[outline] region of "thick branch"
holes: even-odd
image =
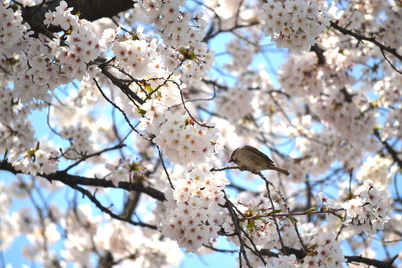
[[[145,227],[150,228],[156,230],[157,228],[156,226],[140,222],[135,222],[133,221],[129,218],[121,216],[115,214],[110,210],[102,205],[96,198],[94,194],[93,194],[89,191],[79,186],[71,184],[70,187],[80,192],[85,196],[91,200],[95,205],[97,207],[103,212],[109,215],[113,218],[119,220],[124,221],[137,226]]]
[[[381,43],[377,41],[375,37],[367,37],[347,29],[340,26],[339,26],[338,22],[331,22],[331,26],[343,34],[351,36],[355,38],[361,42],[366,41],[370,42],[374,44],[383,51],[387,51],[398,59],[402,61],[402,55],[398,54],[396,49],[388,46],[386,46]]]
[[[394,262],[396,258],[394,258],[386,262],[387,261],[382,261],[374,259],[367,258],[359,256],[345,256],[347,264],[348,263],[361,263],[380,268],[393,268],[397,267],[393,265],[393,261]],[[300,260],[306,257],[306,253],[303,250],[290,248],[286,247],[288,248],[286,248],[289,254],[293,254]],[[278,254],[267,249],[263,249],[260,251],[263,255],[267,256],[272,257],[278,257]]]
[[[38,175],[50,181],[59,181],[65,184],[70,185],[84,185],[97,187],[110,188],[120,188],[129,191],[135,190],[146,194],[160,201],[166,201],[165,197],[163,193],[151,187],[146,187],[141,183],[119,182],[117,187],[110,181],[102,179],[90,178],[83,177],[75,175],[71,175],[61,171],[56,172],[48,175],[44,174]],[[0,170],[8,171],[14,174],[22,174],[22,172],[18,171],[8,162],[3,160],[4,161],[0,161]]]
[[[107,70],[105,65],[100,65],[99,67],[104,75],[109,78],[111,82],[122,90],[125,94],[129,96],[140,104],[142,104],[145,102],[137,95],[125,84],[119,79],[117,78]]]
[[[397,267],[392,264],[394,262],[395,258],[392,260],[388,262],[381,261],[373,259],[366,258],[359,256],[345,256],[345,259],[346,257],[348,263],[353,263],[351,262],[358,263],[363,263],[368,265],[371,266],[382,268],[394,268]]]
[[[380,136],[379,130],[375,129],[374,132],[375,137],[383,144],[386,150],[391,156],[393,160],[397,163],[401,170],[402,168],[402,160],[398,155],[398,153],[391,145],[390,146],[386,140],[383,141]]]
[[[112,1],[106,0],[65,0],[69,7],[73,7],[73,14],[80,13],[80,19],[85,19],[89,21],[94,21],[101,18],[106,17],[110,18],[117,15],[119,13],[127,10],[133,7],[133,0],[116,0]],[[44,19],[44,14],[49,10],[54,11],[56,7],[60,5],[61,0],[49,0],[51,1],[46,1],[43,5],[41,4],[34,6],[26,7],[26,14],[32,18],[35,22],[42,23]]]

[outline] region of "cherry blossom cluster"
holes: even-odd
[[[94,247],[96,247],[96,251],[102,255],[112,252],[115,259],[122,259],[120,264],[138,267],[154,267],[153,265],[160,267],[167,267],[178,263],[181,259],[183,254],[174,242],[166,239],[160,239],[160,233],[153,230],[143,230],[122,222],[111,221],[107,216],[105,220],[98,216],[94,217],[90,205],[81,205],[73,210],[68,210],[65,215],[56,206],[49,206],[48,217],[42,222],[33,215],[31,210],[26,208],[20,210],[13,213],[12,217],[8,218],[18,232],[26,235],[30,243],[23,246],[22,251],[22,255],[29,260],[43,263],[49,267],[54,267],[53,261],[57,261],[63,266],[67,266],[72,263],[76,265],[86,265],[91,262]],[[61,239],[60,228],[69,234],[66,238],[64,248],[60,253],[61,260],[52,249],[54,244]],[[137,258],[126,258],[130,255],[135,253],[139,254]],[[11,229],[9,229],[8,235],[12,234]],[[136,243],[132,242],[137,240],[142,242]],[[43,254],[45,251],[49,255]]]
[[[243,193],[237,197],[234,205],[239,213],[240,213],[238,223],[240,228],[241,228],[246,232],[248,236],[258,248],[272,248],[278,246],[278,240],[277,227],[275,224],[274,220],[271,216],[273,212],[279,210],[279,204],[275,201],[273,201],[274,206],[273,208],[270,200],[262,194],[258,197],[254,198],[248,193]],[[226,240],[233,241],[237,246],[241,246],[237,236],[233,235],[235,233],[239,231],[233,223],[231,215],[227,212],[226,220],[222,226],[228,236]],[[246,239],[245,239],[247,244],[249,244]]]
[[[185,176],[173,181],[175,189],[173,190],[169,187],[165,194],[167,202],[159,202],[154,212],[157,224],[159,229],[163,235],[176,241],[181,248],[185,248],[187,252],[198,252],[203,243],[208,244],[214,239],[218,237],[218,232],[223,222],[221,205],[225,203],[222,190],[229,182],[219,174],[214,174],[209,171],[211,165],[203,165],[183,174]]]
[[[46,254],[55,242],[60,241],[61,238],[57,224],[52,220],[61,218],[60,210],[55,205],[50,205],[47,210],[41,210],[41,216],[35,217],[31,208],[25,207],[14,211],[11,215],[1,215],[2,233],[2,238],[5,242],[6,249],[8,239],[16,239],[17,236],[23,234],[28,239],[29,243],[24,245],[21,250],[22,256],[29,260],[34,261],[43,262],[50,257]],[[0,185],[2,193],[8,193],[9,196],[13,196],[22,199],[28,198],[30,196],[35,183],[31,182],[27,182],[20,178],[18,181],[11,184],[6,187],[4,185]],[[2,206],[6,200],[0,196],[0,200],[2,201]],[[41,209],[39,205],[37,209]],[[2,214],[1,208],[0,213]]]
[[[366,4],[362,5],[358,5],[355,1],[351,1],[347,4],[347,8],[339,9],[334,2],[329,11],[337,21],[343,25],[348,24],[349,29],[356,29],[361,28],[363,24],[367,25],[372,23],[373,18],[375,18],[373,13],[365,8],[364,7],[370,6]]]
[[[393,8],[389,8],[385,9],[386,19],[383,24],[384,29],[383,34],[386,35],[382,38],[385,40],[386,44],[392,47],[399,48],[398,50],[399,54],[401,52],[400,45],[402,42],[402,37],[398,34],[402,29],[402,24],[400,23],[401,19],[401,11],[402,11],[400,6],[398,3],[394,3]]]
[[[8,159],[16,170],[20,170],[24,173],[33,175],[42,174],[50,174],[56,172],[58,169],[58,163],[57,159],[58,153],[57,151],[48,150],[40,148],[32,148],[28,150],[23,149],[19,150],[12,148],[9,155]]]
[[[164,105],[168,107],[179,104],[181,101],[180,94],[180,90],[178,87],[178,85],[182,88],[186,86],[182,84],[180,85],[179,76],[171,77],[167,80],[164,78],[149,79],[143,82],[142,88],[137,87],[137,93],[139,97],[146,98],[145,91],[151,92],[157,90],[157,92],[151,96],[151,99],[155,99],[159,101]],[[132,88],[135,89],[135,87]],[[145,90],[142,89],[145,88]]]
[[[5,54],[9,57],[13,57],[13,52],[21,51],[17,50],[22,48],[20,43],[26,33],[30,28],[28,24],[23,23],[23,19],[21,15],[21,9],[14,12],[12,8],[10,8],[10,0],[2,0],[0,4],[0,51]]]
[[[253,109],[251,104],[254,97],[254,93],[246,88],[241,86],[237,86],[230,88],[226,91],[220,93],[217,103],[216,108],[217,112],[228,119],[228,121],[234,124],[239,124],[248,115],[253,114]]]
[[[219,132],[216,128],[210,128],[197,124],[189,117],[166,111],[163,105],[156,101],[145,103],[142,107],[143,111],[146,112],[145,117],[141,119],[142,122],[140,127],[155,135],[154,141],[163,152],[163,153],[171,162],[186,165],[190,164],[195,165],[206,162],[209,162],[215,158],[215,153],[223,148],[224,141]]]
[[[61,137],[70,141],[71,144],[72,145],[65,149],[63,156],[70,159],[74,159],[93,152],[94,151],[92,142],[88,139],[91,137],[92,132],[89,128],[85,126],[81,126],[81,122],[75,126],[64,127],[60,132]]]
[[[389,76],[386,76],[382,79],[375,83],[374,87],[375,91],[379,96],[378,103],[385,107],[388,107],[393,106],[399,102],[400,101],[400,97],[402,94],[402,89],[398,86],[402,81],[401,75],[397,74],[398,73],[394,73]]]
[[[30,120],[28,120],[29,111],[42,106],[39,104],[35,104],[24,106],[19,102],[15,91],[5,88],[0,91],[0,151],[4,151],[7,149],[15,148],[20,149],[29,147],[36,143],[36,139],[34,137],[34,129]]]
[[[386,119],[385,126],[381,134],[381,138],[385,139],[389,138],[400,137],[402,133],[401,134],[402,124],[402,105],[400,104],[395,108],[397,109],[392,109],[389,113]]]
[[[86,106],[86,107],[94,105],[99,100],[99,96],[101,95],[99,91],[95,86],[94,88],[92,81],[84,81],[78,87],[79,91],[75,94],[75,91],[71,92],[72,97],[72,101],[77,108],[82,108]]]
[[[270,258],[266,267],[294,268],[311,267],[326,267],[330,268],[335,267],[343,267],[343,263],[347,260],[343,257],[339,242],[335,240],[335,235],[331,233],[327,234],[321,232],[311,224],[305,224],[301,227],[305,232],[302,233],[302,238],[308,248],[312,248],[302,260],[297,259],[294,253],[288,256],[284,255],[279,255],[278,258]]]
[[[133,227],[133,226],[116,221],[111,221],[101,227],[97,227],[94,239],[98,250],[105,254],[108,252],[113,252],[114,259],[124,260],[120,263],[122,266],[135,267],[142,267],[146,268],[159,267],[170,267],[179,264],[183,257],[183,254],[175,242],[165,238],[161,239],[161,234],[157,231],[151,230],[147,230]],[[126,257],[131,254],[135,254],[135,258],[128,258]]]
[[[343,256],[339,241],[337,241],[334,233],[323,233],[320,228],[316,228],[312,223],[302,224],[302,234],[301,234],[303,242],[306,244],[307,248],[311,250],[303,260],[303,266],[299,267],[343,267],[343,263],[347,260]]]
[[[108,42],[105,40],[96,35],[94,25],[90,22],[86,20],[80,20],[77,15],[72,15],[71,12],[72,8],[68,8],[66,1],[61,1],[60,6],[56,8],[56,11],[46,13],[44,24],[49,25],[60,26],[64,31],[71,30],[69,31],[65,41],[62,41],[60,37],[53,39],[50,44],[52,54],[59,63],[72,72],[71,76],[75,79],[81,80],[85,77],[93,77],[100,71],[93,67],[89,66],[90,62],[99,57],[99,55],[108,48],[104,45]]]
[[[10,192],[9,190],[11,186],[4,181],[0,181],[0,223],[2,227],[2,243],[3,251],[7,251],[10,246],[13,242],[15,238],[16,234],[15,224],[8,220],[12,203],[13,203],[13,196],[9,194]]]
[[[65,35],[54,34],[55,38],[47,43],[46,38],[42,35],[37,39],[27,38],[20,41],[21,45],[18,47],[24,48],[25,53],[18,51],[20,53],[14,56],[19,59],[18,63],[13,66],[16,72],[14,89],[23,103],[28,103],[34,99],[47,100],[50,98],[49,91],[53,91],[55,87],[61,84],[66,84],[75,79],[82,80],[85,78],[94,77],[100,70],[94,66],[90,66],[90,62],[98,57],[102,51],[106,51],[106,47],[101,44],[106,43],[95,34],[93,24],[85,20],[79,20],[78,16],[72,15],[71,12],[72,8],[68,8],[66,2],[62,1],[55,11],[46,13],[46,18],[44,22],[47,25],[59,26],[65,31]]]
[[[367,98],[361,94],[348,101],[345,95],[350,94],[349,92],[343,93],[339,90],[334,89],[329,96],[319,96],[310,98],[312,110],[325,122],[336,129],[341,134],[350,141],[355,141],[361,138],[364,138],[371,134],[376,122],[376,114],[361,104],[368,103]],[[348,121],[348,125],[344,123]],[[348,89],[342,89],[346,91]]]
[[[67,211],[63,216],[65,219],[62,226],[69,234],[65,243],[65,247],[61,254],[65,261],[83,265],[89,263],[91,255],[93,243],[93,239],[98,239],[97,234],[98,230],[103,232],[104,228],[98,228],[101,226],[102,220],[100,216],[93,216],[92,208],[88,204],[84,204],[77,207],[75,211],[71,210]],[[103,238],[105,238],[107,234],[103,233]]]
[[[278,48],[287,48],[294,50],[308,51],[312,45],[314,45],[318,36],[326,32],[329,25],[329,18],[324,7],[320,7],[318,1],[314,0],[310,1],[300,0],[278,1],[279,0],[269,0],[263,6],[264,11],[263,12],[262,19],[264,22],[263,26],[265,30],[265,36],[272,36],[272,41],[276,42]]]
[[[119,181],[126,182],[141,182],[145,188],[148,184],[147,177],[143,174],[146,170],[141,161],[138,162],[134,161],[124,160],[120,160],[119,166],[115,166],[110,164],[106,164],[106,168],[111,171],[110,176],[109,174],[108,179],[112,181],[117,188]]]
[[[205,34],[203,31],[206,26],[206,22],[201,18],[202,14],[195,15],[193,19],[192,16],[188,11],[180,11],[179,7],[184,5],[184,1],[180,0],[169,0],[165,1],[159,0],[145,0],[138,4],[142,10],[149,18],[149,22],[154,23],[156,27],[162,30],[161,35],[164,40],[166,45],[174,47],[189,47],[191,44],[200,42]],[[188,24],[191,20],[195,24],[193,25]]]
[[[316,95],[322,91],[323,86],[322,81],[319,77],[319,73],[315,65],[317,58],[314,53],[302,53],[300,54],[291,54],[286,62],[282,65],[278,71],[278,80],[282,86],[282,90],[288,94],[293,97],[305,97],[311,95]]]
[[[136,228],[132,225],[112,220],[108,217],[94,216],[90,204],[80,205],[63,213],[58,206],[50,204],[47,210],[41,210],[41,216],[35,216],[30,208],[23,208],[15,212],[9,217],[3,217],[3,213],[9,213],[8,209],[3,211],[2,208],[11,204],[3,193],[12,192],[13,185],[6,186],[0,183],[0,208],[2,228],[2,239],[3,249],[7,248],[9,239],[13,240],[17,234],[25,234],[29,242],[23,246],[21,251],[23,256],[30,261],[42,263],[45,267],[53,267],[56,262],[63,267],[67,267],[73,264],[85,266],[92,262],[94,250],[101,256],[106,256],[109,251],[113,253],[114,260],[119,259],[121,265],[135,267],[167,267],[177,264],[181,261],[183,255],[175,243],[166,239],[160,239],[160,233],[154,230],[145,230]],[[65,238],[63,250],[56,250],[54,246],[59,241]],[[62,237],[61,232],[69,236]],[[139,254],[134,258],[130,258],[134,254]],[[132,242],[138,240],[137,244]],[[30,195],[26,194],[25,199]]]
[[[254,56],[256,52],[256,47],[253,45],[236,38],[233,40],[226,43],[226,51],[232,59],[230,62],[224,65],[224,68],[234,73],[243,73],[248,70]]]
[[[187,85],[197,82],[206,77],[211,68],[214,63],[215,57],[215,51],[209,49],[207,45],[203,42],[200,42],[195,45],[188,48],[182,48],[177,51],[180,53],[175,53],[176,57],[179,61],[178,66],[179,67],[176,72]]]
[[[152,39],[149,43],[145,40],[137,39],[132,39],[136,37],[132,37],[131,39],[121,42],[117,42],[112,46],[112,51],[116,56],[116,58],[119,62],[119,67],[123,69],[134,78],[139,79],[143,78],[154,70],[154,65],[158,65],[155,61],[157,56],[159,56],[157,52],[157,39]]]
[[[295,231],[294,226],[289,220],[280,220],[277,218],[282,240],[285,246],[291,248],[299,250],[303,250],[301,243],[305,246],[308,251],[306,257],[301,260],[297,259],[294,255],[286,256],[280,255],[274,258],[269,258],[267,267],[341,267],[346,260],[343,256],[340,246],[340,242],[336,241],[334,233],[323,233],[321,230],[310,223],[300,224],[300,239]],[[241,216],[238,221],[240,226],[252,240],[254,244],[258,248],[272,249],[281,247],[276,225],[272,217],[270,218],[273,212],[281,210],[279,204],[274,201],[274,208],[272,208],[270,200],[262,195],[257,198],[250,198],[250,194],[242,193],[235,205],[237,210]],[[230,220],[227,220],[222,226],[228,235],[227,239],[234,242],[238,246],[240,245],[237,237],[229,235],[236,232],[236,228]],[[262,266],[261,260],[258,257],[252,256],[249,259],[253,267]],[[225,219],[231,219],[230,214]],[[243,239],[248,244],[246,238]]]
[[[399,47],[402,40],[398,34],[401,30],[402,25],[400,24],[401,16],[401,9],[398,3],[394,1],[389,2],[389,3],[381,1],[365,1],[363,4],[355,1],[348,1],[345,6],[341,8],[333,2],[329,11],[338,22],[342,25],[348,25],[349,29],[367,30],[368,28],[372,32],[377,32],[377,36],[385,45],[393,47]]]
[[[279,255],[278,258],[272,258],[271,260],[266,267],[285,268],[292,268],[305,267],[301,265],[299,260],[297,260],[295,255],[293,254],[289,255]]]
[[[311,223],[305,223],[298,226],[300,234],[300,237],[296,234],[294,225],[289,220],[281,221],[281,229],[283,242],[286,247],[297,250],[307,250],[306,255],[303,259],[297,258],[294,254],[286,255],[279,254],[277,257],[269,257],[266,261],[267,265],[264,267],[300,268],[305,267],[343,267],[343,263],[347,260],[343,256],[340,246],[340,242],[336,241],[334,233],[327,233],[321,229],[317,228]],[[251,255],[249,259],[252,267],[262,267],[262,260]],[[303,242],[305,249],[301,247],[300,238]],[[281,248],[281,244],[277,243],[277,248]],[[246,251],[252,254],[249,250]],[[243,259],[243,264],[246,264]],[[274,249],[272,247],[268,249]]]
[[[163,48],[156,38],[150,40],[143,33],[143,28],[139,26],[135,35],[125,35],[125,39],[122,42],[114,41],[111,51],[115,54],[115,64],[122,70],[132,78],[137,79],[136,83],[132,83],[130,87],[141,99],[156,99],[164,104],[168,107],[178,104],[180,100],[180,88],[185,88],[180,79],[180,75],[174,75],[179,73],[177,69],[181,62],[177,58],[177,53],[171,49],[167,49]]]
[[[391,182],[391,178],[392,172],[391,174],[392,161],[379,155],[374,155],[376,156],[371,156],[367,157],[366,161],[361,165],[361,168],[356,175],[357,180],[361,183],[365,181],[371,181],[371,182],[384,187],[388,187]]]
[[[322,132],[313,132],[310,134],[308,139],[304,138],[297,138],[297,148],[301,151],[303,156],[308,156],[306,160],[302,163],[291,166],[289,171],[293,180],[296,181],[304,181],[306,173],[312,173],[315,177],[325,172],[332,165],[333,161],[343,161],[348,162],[349,165],[352,165],[351,161],[355,155],[359,155],[359,151],[354,149],[354,147],[349,143],[345,144],[344,139],[340,134],[334,133],[329,128],[324,128]]]
[[[180,75],[184,82],[188,84],[199,81],[206,76],[211,66],[213,65],[215,52],[208,49],[208,46],[202,41],[205,36],[205,29],[207,25],[202,13],[198,13],[193,16],[187,11],[180,11],[179,7],[184,5],[184,1],[180,0],[170,0],[166,1],[158,0],[145,0],[135,4],[136,8],[138,5],[148,18],[149,22],[154,24],[160,30],[160,34],[166,47],[166,51],[173,56],[166,60],[165,65],[171,72],[175,70],[175,75]]]
[[[390,221],[391,205],[388,201],[390,200],[388,192],[381,187],[376,187],[370,182],[367,181],[357,189],[354,198],[345,202],[342,206],[346,211],[347,215],[345,221],[345,225],[351,230],[358,233],[363,232],[367,234],[374,234],[379,230],[384,230],[384,224]]]
[[[47,247],[50,245],[53,245],[60,240],[61,234],[57,230],[57,225],[48,218],[44,220],[43,226],[37,225],[33,227],[33,232],[26,235],[27,238],[30,242],[30,244],[25,244],[22,248],[22,255],[29,260],[34,261],[46,262],[51,263],[51,261],[44,256],[43,252],[48,251]],[[54,252],[53,257],[56,255]]]

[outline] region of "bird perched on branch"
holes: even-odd
[[[266,155],[257,149],[251,146],[246,145],[242,147],[237,148],[232,154],[229,163],[233,162],[243,168],[253,171],[259,172],[263,170],[274,170],[279,172],[287,176],[290,174],[287,170],[277,167],[271,159]]]

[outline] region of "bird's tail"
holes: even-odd
[[[289,172],[286,170],[275,166],[273,169],[287,176],[289,176]]]

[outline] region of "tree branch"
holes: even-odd
[[[395,163],[396,162],[400,168],[401,170],[402,168],[402,160],[400,157],[399,159],[398,153],[391,145],[390,146],[386,140],[382,141],[384,140],[381,139],[379,131],[376,129],[374,129],[374,135],[384,146],[386,150],[391,156]]]
[[[63,0],[66,1],[69,7],[73,7],[72,14],[79,14],[80,19],[85,19],[89,21],[94,21],[101,18],[107,17],[111,18],[121,12],[133,8],[134,1],[130,0],[114,0],[112,3],[108,0]],[[54,11],[56,7],[60,5],[61,0],[50,0],[37,5],[24,8],[26,11],[26,15],[31,17],[35,22],[42,23],[45,18],[45,13],[50,10],[50,11]]]
[[[107,66],[104,64],[98,66],[101,70],[102,74],[103,74],[110,79],[111,82],[122,90],[123,92],[124,93],[129,96],[140,104],[142,104],[145,102],[137,95],[125,84],[119,79],[117,78],[112,74],[108,71],[106,69]]]
[[[398,255],[388,262],[381,261],[373,259],[371,259],[359,256],[345,256],[345,257],[349,263],[354,262],[362,263],[372,266],[380,268],[393,268],[397,267],[393,265],[392,264]]]
[[[135,222],[128,218],[114,214],[113,212],[101,204],[91,192],[77,185],[71,184],[67,184],[67,185],[76,190],[80,192],[85,196],[89,198],[95,205],[97,207],[103,212],[109,215],[113,218],[118,220],[127,222],[133,225],[150,228],[156,230],[157,228],[156,226],[143,223],[139,222]]]
[[[97,187],[110,188],[118,188],[123,189],[129,191],[135,190],[146,194],[157,200],[162,201],[166,201],[165,197],[163,193],[151,187],[146,187],[141,183],[119,182],[117,187],[114,185],[112,181],[102,179],[92,178],[83,177],[75,175],[71,175],[61,171],[56,172],[48,175],[44,174],[37,175],[46,179],[51,182],[54,181],[59,181],[65,184],[70,185],[84,185]],[[8,171],[14,174],[24,174],[20,171],[18,171],[8,162],[4,160],[0,162],[0,170]]]
[[[398,59],[402,61],[402,55],[398,54],[396,49],[388,46],[386,46],[381,43],[377,41],[375,37],[367,37],[363,35],[359,34],[347,29],[340,26],[338,22],[334,22],[330,21],[332,27],[342,33],[342,34],[351,36],[355,38],[361,42],[363,41],[367,41],[372,43],[376,45],[382,51],[387,51]]]

